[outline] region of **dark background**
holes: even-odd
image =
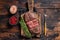
[[[35,11],[41,14],[41,20],[43,20],[41,21],[42,22],[42,30],[44,28],[44,21],[46,21],[46,24],[47,24],[47,29],[46,30],[47,30],[47,35],[46,35],[48,40],[60,40],[60,0],[35,0]],[[10,15],[10,13],[9,10],[11,5],[17,5],[18,9],[17,13],[19,14],[19,17],[21,13],[24,13],[28,11],[26,5],[27,0],[0,0],[0,40],[20,40],[21,39],[22,40],[21,38],[22,38],[21,35],[20,25],[19,25],[19,22],[17,23],[17,25],[14,26],[10,25],[8,23],[9,22],[9,15]],[[39,38],[34,38],[29,40],[39,40]],[[47,17],[44,17],[45,14],[47,15]],[[25,37],[23,37],[23,39],[25,39]],[[40,38],[41,40],[43,40],[42,38]],[[44,18],[46,19],[44,20]],[[57,36],[55,37],[55,36]],[[18,20],[19,21],[19,20]]]

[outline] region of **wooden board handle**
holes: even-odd
[[[28,0],[28,2],[29,12],[33,11],[31,12],[33,12],[34,2],[34,0]]]

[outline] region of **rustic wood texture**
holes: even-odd
[[[42,29],[41,30],[43,29],[44,26],[44,14],[46,14],[48,16],[46,17],[47,29],[46,30],[47,31],[47,35],[46,36],[48,40],[54,39],[53,40],[60,40],[60,0],[39,0],[37,1],[37,0],[35,0],[35,5],[34,5],[36,9],[37,13],[40,13],[42,17],[41,18],[42,21],[41,22],[42,22]],[[24,1],[22,2],[22,0],[20,0],[18,1],[18,0],[0,0],[0,40],[8,40],[8,38],[12,38],[10,40],[20,40],[19,38],[21,37],[19,36],[19,38],[17,38],[17,36],[16,36],[16,39],[13,39],[13,37],[12,36],[14,36],[15,37],[14,35],[18,34],[17,35],[20,35],[21,30],[20,30],[20,26],[19,25],[16,25],[16,26],[11,26],[6,24],[8,24],[8,19],[9,19],[8,14],[9,14],[9,9],[11,5],[15,4],[14,5],[17,5],[19,8],[26,8],[26,5],[25,4],[27,1]],[[54,33],[58,33],[59,35],[57,37],[54,38],[51,38],[53,34],[54,35]],[[40,40],[40,39],[42,40],[41,38],[40,39],[39,38],[34,38],[30,40]],[[26,40],[24,37],[21,40]],[[12,27],[11,29],[10,27]],[[15,34],[15,33],[17,33]],[[13,35],[11,36],[11,35]],[[6,39],[5,38],[6,38]],[[49,39],[50,38],[50,39]],[[28,40],[28,39],[27,40]]]

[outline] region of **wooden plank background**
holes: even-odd
[[[55,33],[58,33],[59,34],[59,36],[55,38],[54,38],[55,40],[60,40],[60,1],[59,0],[56,0],[54,1],[54,0],[51,0],[51,1],[45,0],[45,1],[44,0],[39,0],[38,1],[36,0],[36,2],[34,6],[35,6],[35,8],[36,8],[37,12],[39,12],[41,15],[44,15],[45,13],[44,13],[44,9],[46,9],[46,14],[49,15],[47,16],[46,21],[47,22],[47,36],[48,36],[55,32]],[[25,5],[26,1],[24,2],[21,1],[21,0],[18,1],[18,0],[0,0],[0,38],[1,40],[5,40],[3,38],[10,37],[10,35],[15,35],[15,33],[19,33],[20,36],[20,32],[21,30],[20,30],[20,27],[19,24],[15,26],[7,26],[8,23],[8,20],[9,18],[8,18],[8,14],[10,13],[8,11],[11,5],[16,5],[23,8],[26,8],[26,5]],[[42,16],[42,27],[44,23],[44,17]],[[53,30],[49,28],[49,26],[51,27],[51,26],[54,26],[54,29]],[[40,39],[35,38],[31,40],[40,40]],[[11,29],[8,28],[13,27]],[[13,40],[12,38],[11,40]],[[22,39],[25,40],[25,39]],[[50,3],[48,4],[48,3]],[[19,5],[20,5],[20,6]],[[19,38],[20,38],[20,37]],[[2,39],[1,38],[2,38]],[[17,40],[17,39],[16,39]],[[18,40],[19,40],[19,39]]]

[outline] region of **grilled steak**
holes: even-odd
[[[31,12],[26,12],[28,13],[24,14],[24,19],[29,30],[32,34],[40,34],[40,28],[39,21],[37,15],[32,12],[30,13]]]

